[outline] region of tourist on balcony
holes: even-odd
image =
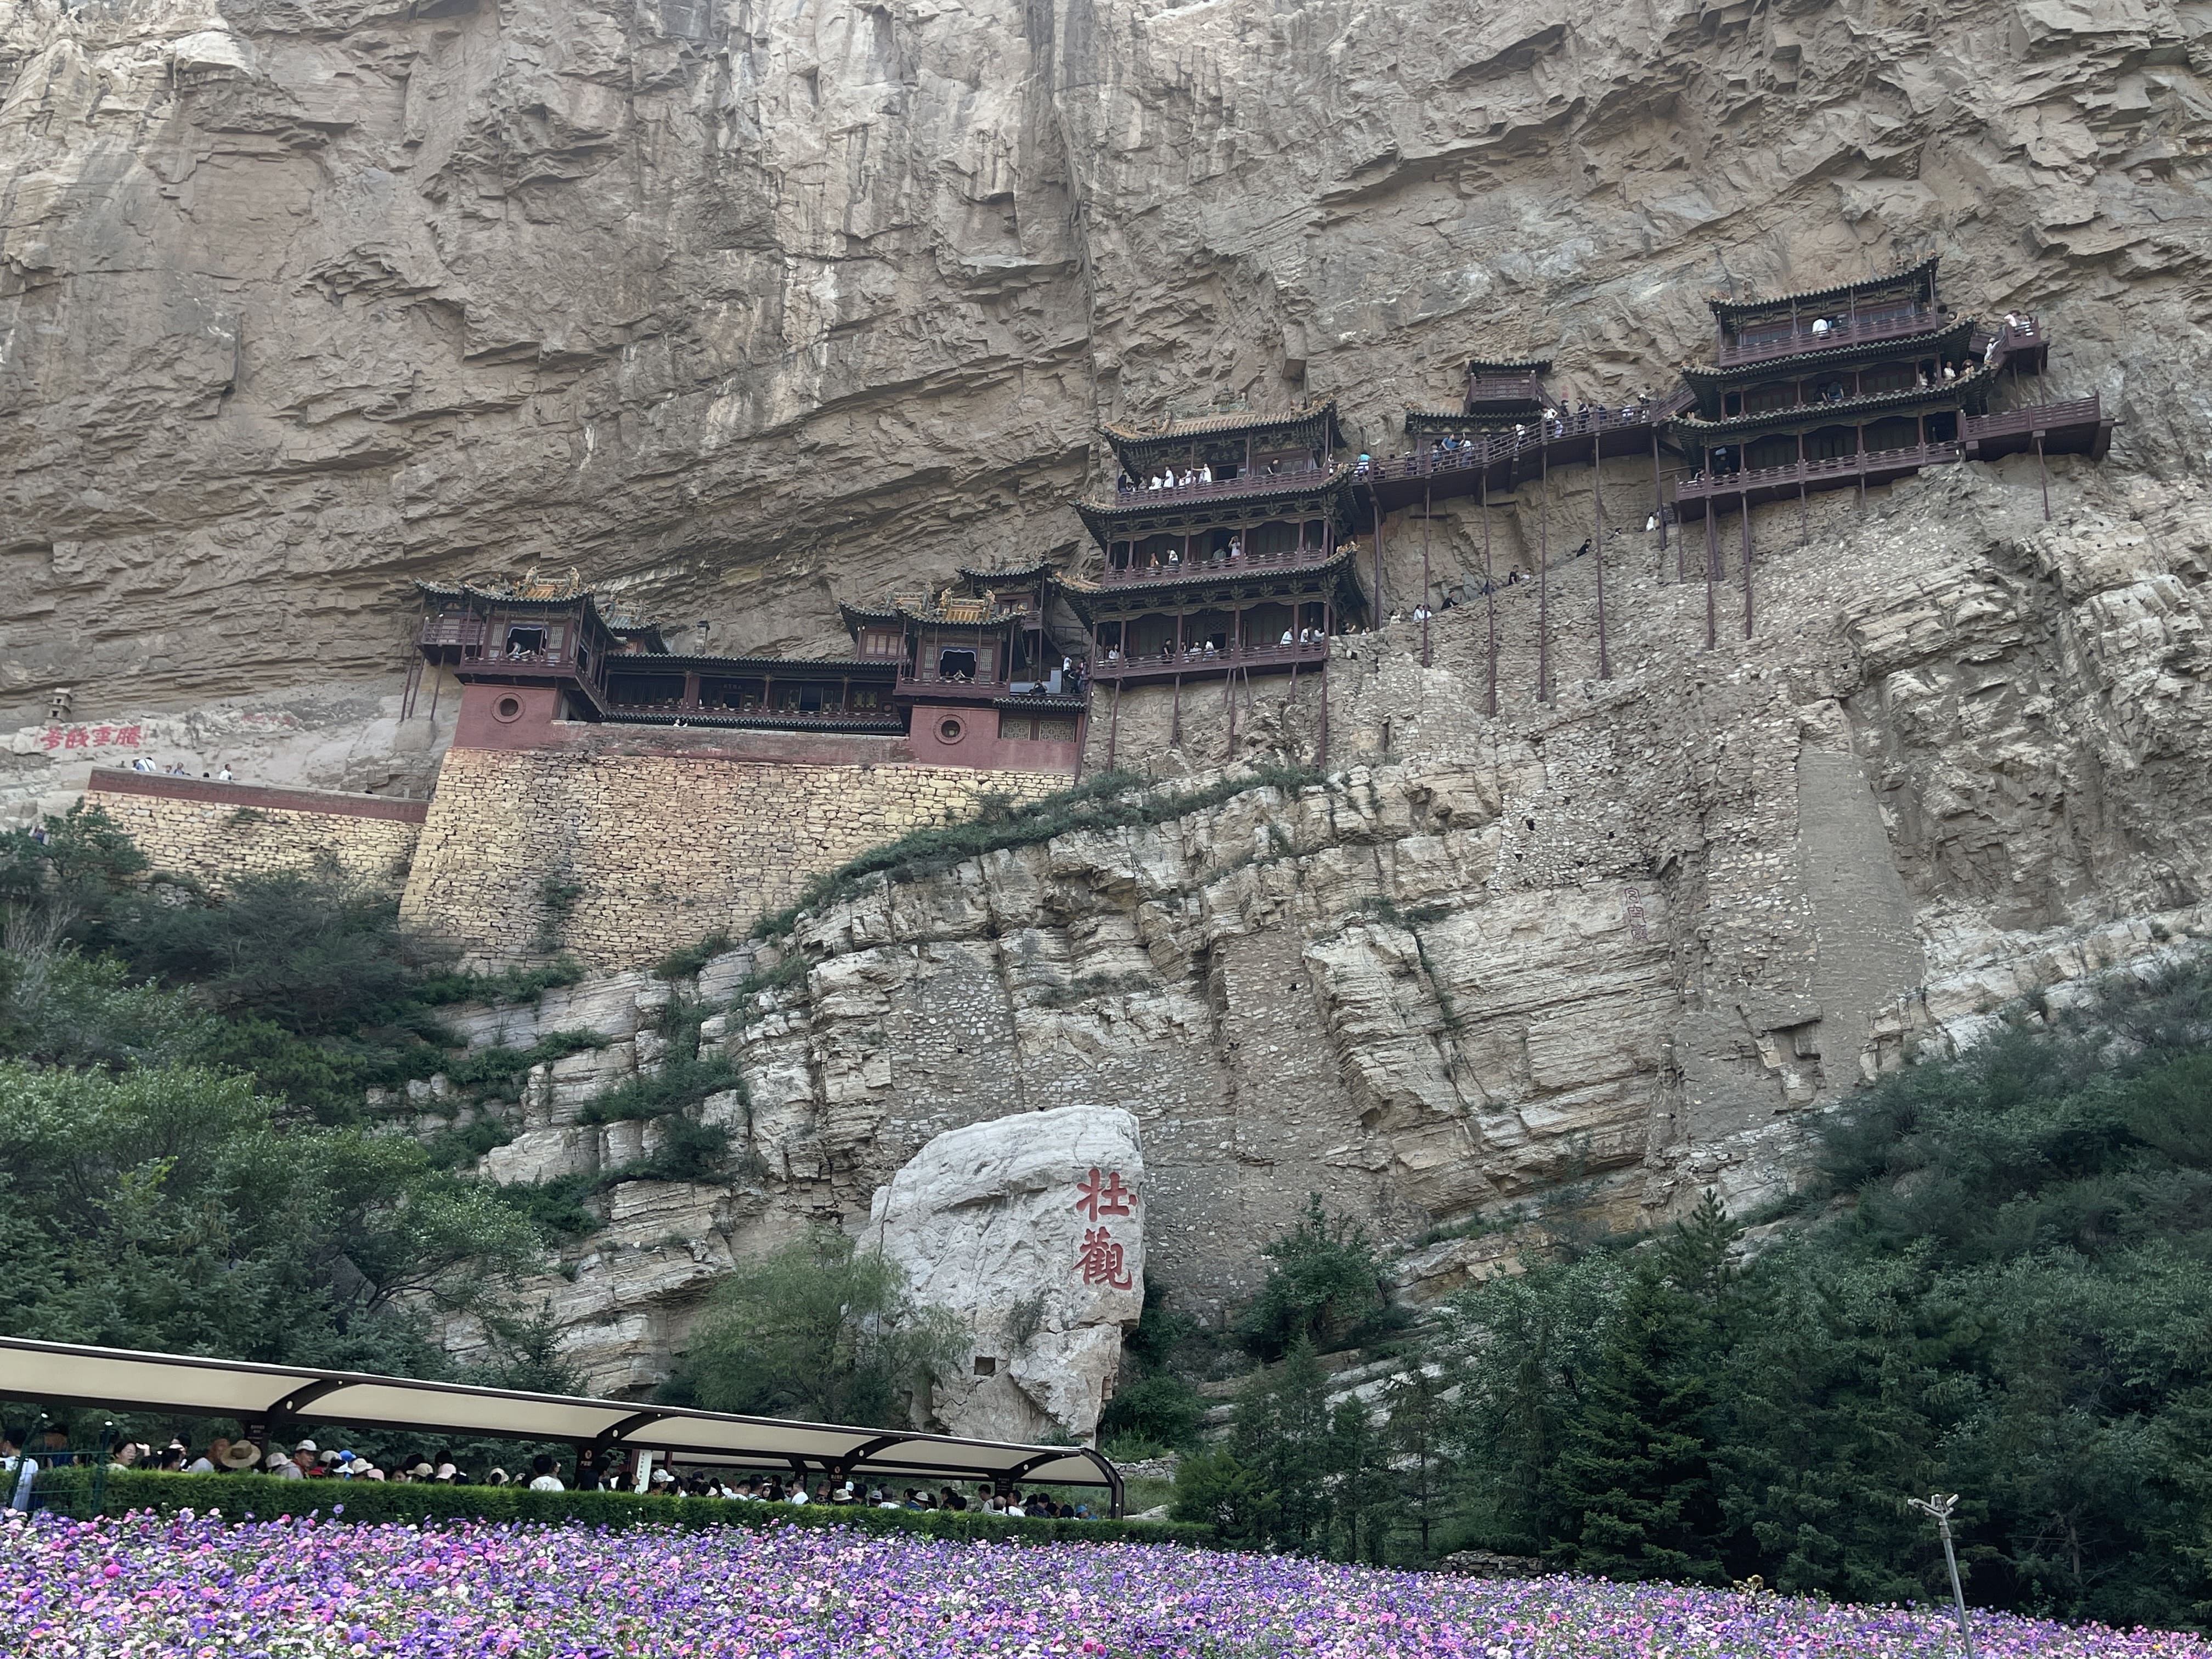
[[[1948,383],[1955,380],[1957,377],[1955,367],[1947,361],[1942,365],[1942,374],[1943,380]]]
[[[1232,535],[1226,550],[1228,560],[1234,561],[1241,559],[1243,556],[1241,535]]]
[[[1830,331],[1831,325],[1826,317],[1819,317],[1814,319],[1812,325],[1812,333],[1817,337],[1825,336]]]
[[[1209,464],[1202,464],[1199,470],[1198,480],[1200,483],[1210,484],[1215,481]]]

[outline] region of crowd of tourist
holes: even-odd
[[[167,768],[161,767],[149,757],[140,756],[132,762],[131,769],[143,774],[187,777],[192,775],[181,763],[173,763]],[[199,775],[203,779],[216,781],[234,781],[234,775],[226,764],[213,775],[204,771]]]
[[[321,1447],[312,1438],[285,1444],[217,1436],[197,1450],[179,1437],[157,1450],[148,1442],[124,1442],[106,1454],[110,1469],[254,1476],[287,1480],[368,1481],[493,1486],[520,1486],[537,1492],[605,1491],[804,1505],[816,1504],[917,1511],[977,1512],[1013,1517],[1091,1518],[1088,1506],[1070,1504],[1045,1492],[976,1484],[971,1495],[953,1486],[896,1488],[838,1477],[656,1466],[652,1455],[582,1449],[568,1466],[549,1453],[536,1455],[526,1468],[486,1468],[480,1475],[468,1472],[453,1449],[405,1453],[383,1462],[349,1449]],[[0,1507],[24,1510],[36,1507],[39,1472],[93,1463],[101,1454],[70,1450],[66,1433],[58,1427],[44,1430],[34,1445],[28,1428],[0,1428]]]

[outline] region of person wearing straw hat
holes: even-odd
[[[231,1443],[217,1443],[223,1447],[216,1460],[220,1471],[229,1472],[250,1470],[258,1467],[263,1459],[261,1450],[251,1440],[241,1440]]]

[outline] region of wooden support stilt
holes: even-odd
[[[2034,438],[2042,494],[2043,519],[2048,523],[2051,516],[2049,499],[2047,467],[2043,434],[2038,431]]]
[[[1659,546],[1662,556],[1667,546],[1666,505],[1664,501],[1662,480],[1659,434],[1656,424],[1651,429],[1651,451],[1654,501],[1653,515],[1656,521],[1660,538]],[[1659,565],[1663,575],[1663,556]]]
[[[1806,459],[1804,435],[1802,432],[1797,434],[1801,535],[1801,548],[1809,544],[1809,535],[1807,501]]]
[[[1540,447],[1541,453],[1541,473],[1540,483],[1540,599],[1537,699],[1540,703],[1549,701],[1548,659],[1548,551],[1547,532],[1548,471],[1548,435],[1542,433],[1540,425]],[[1549,417],[1540,416],[1540,422]]]
[[[1595,531],[1592,547],[1596,562],[1595,570],[1599,672],[1600,680],[1611,680],[1607,623],[1601,479],[1601,437],[1593,434],[1593,489]]]
[[[1378,630],[1384,625],[1387,617],[1384,604],[1382,585],[1382,533],[1378,495],[1374,493],[1370,483],[1370,501],[1373,521],[1373,556],[1374,624]]]
[[[1496,599],[1492,554],[1491,527],[1486,511],[1486,471],[1479,479],[1479,504],[1483,526],[1485,591],[1487,625],[1487,665],[1486,714],[1494,717],[1498,712],[1498,665]]]
[[[1180,690],[1181,676],[1179,672],[1174,676],[1171,705],[1170,748],[1178,747],[1180,743]]]
[[[1715,577],[1718,556],[1716,543],[1716,500],[1709,495],[1705,501],[1705,522],[1706,550],[1705,568],[1705,585],[1707,632],[1705,648],[1710,651],[1717,647],[1717,599],[1715,589]]]
[[[1421,611],[1421,665],[1425,668],[1431,665],[1431,640],[1428,614],[1431,588],[1430,515],[1431,512],[1432,483],[1425,483],[1422,551],[1423,570],[1422,594],[1418,606]]]
[[[1753,636],[1753,554],[1752,534],[1749,518],[1747,489],[1741,495],[1741,505],[1744,594],[1744,636],[1748,639]]]

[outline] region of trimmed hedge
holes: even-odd
[[[1188,1523],[1005,1517],[978,1512],[890,1510],[857,1505],[790,1504],[691,1497],[657,1497],[606,1492],[539,1492],[520,1486],[501,1487],[326,1480],[289,1483],[255,1474],[200,1475],[109,1469],[100,1506],[105,1513],[220,1510],[229,1516],[303,1515],[313,1510],[349,1523],[422,1523],[475,1519],[554,1524],[569,1521],[614,1529],[654,1524],[699,1530],[721,1526],[842,1525],[874,1533],[908,1532],[934,1537],[1022,1542],[1066,1540],[1206,1544],[1212,1529]],[[36,1486],[40,1509],[82,1516],[89,1510],[94,1471],[70,1468],[40,1472]]]

